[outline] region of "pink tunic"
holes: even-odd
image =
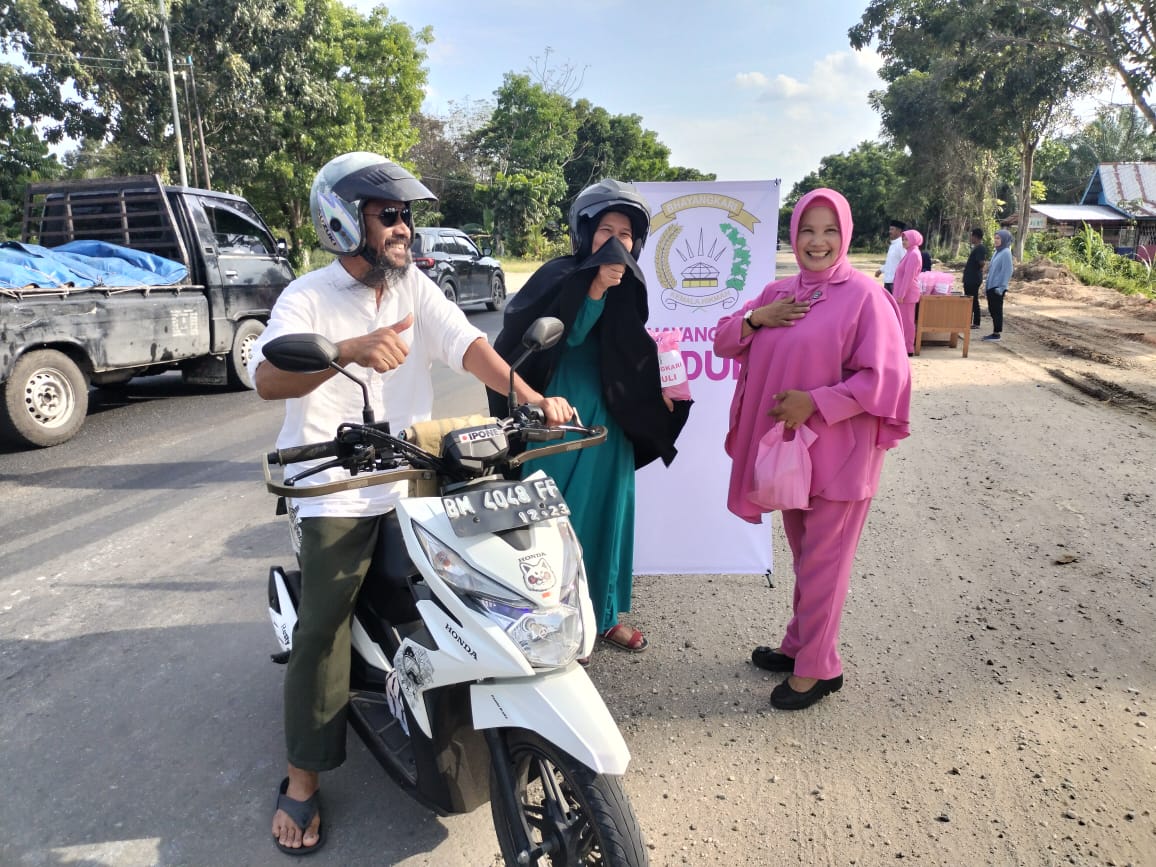
[[[810,496],[849,502],[869,498],[876,493],[885,451],[909,434],[910,371],[894,299],[866,275],[848,268],[840,270],[829,282],[804,284],[804,274],[769,283],[758,297],[719,322],[713,349],[718,356],[738,358],[741,367],[730,412],[730,424],[724,447],[733,460],[727,507],[735,514],[753,523],[760,523],[762,510],[747,498],[753,482],[753,464],[760,438],[775,424],[767,412],[777,403],[771,395],[790,389],[809,391],[817,411],[805,422],[818,436],[810,451],[813,465]],[[743,312],[787,296],[811,301],[811,309],[791,326],[759,329],[742,339]]]
[[[915,333],[915,309],[920,297],[918,278],[922,270],[922,257],[920,249],[923,239],[921,233],[915,230],[907,230],[902,234],[908,241],[908,247],[904,256],[897,268],[892,293],[899,306],[900,316],[906,349],[909,354],[914,351]]]

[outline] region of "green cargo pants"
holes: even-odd
[[[346,729],[349,697],[351,617],[359,590],[371,561],[381,525],[381,516],[365,518],[304,518],[300,520],[302,592],[284,686],[284,723],[288,760],[295,767],[310,771],[326,771],[340,766],[346,758]]]

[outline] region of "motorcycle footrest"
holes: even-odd
[[[389,755],[398,769],[408,774],[411,779],[416,779],[416,765],[410,740],[399,722],[390,710],[385,696],[377,693],[352,690],[350,694],[350,712],[356,715],[360,723],[372,734],[378,743]]]

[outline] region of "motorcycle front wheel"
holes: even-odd
[[[502,855],[508,865],[522,864],[514,830],[520,824],[533,849],[528,863],[537,867],[578,867],[585,864],[606,867],[646,867],[649,862],[642,832],[619,777],[599,775],[563,751],[528,730],[510,730],[506,738],[519,815],[507,815],[506,801],[499,789],[500,784],[493,769],[490,775],[491,812]]]

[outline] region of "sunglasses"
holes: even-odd
[[[370,214],[378,219],[386,227],[392,227],[400,219],[409,224],[411,217],[411,209],[408,207],[400,208],[384,208],[381,212]]]

